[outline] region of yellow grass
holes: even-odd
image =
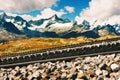
[[[62,38],[34,38],[22,40],[14,41],[9,42],[5,44],[1,44],[0,47],[0,53],[1,57],[2,55],[13,54],[19,52],[34,50],[39,49],[53,48],[55,47],[68,45],[73,44],[77,44],[79,43],[92,41],[99,40],[104,40],[110,38],[115,38],[118,36],[114,36],[108,35],[110,36],[106,36],[95,39],[83,37],[73,38],[66,39]]]

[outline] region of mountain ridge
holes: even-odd
[[[91,26],[89,22],[85,20],[80,24],[76,24],[78,23],[75,21],[71,21],[67,19],[64,19],[60,18],[56,15],[54,15],[49,18],[36,20],[32,20],[28,21],[19,16],[10,16],[5,13],[1,13],[3,14],[0,14],[0,29],[1,27],[5,29],[7,30],[5,31],[7,31],[14,34],[21,35],[21,34],[26,36],[27,37],[62,37],[66,38],[73,37],[84,36],[86,37],[97,38],[97,37],[111,34],[118,35],[119,37],[120,33],[120,25],[117,24],[113,25],[108,24],[102,25],[98,25],[94,28],[91,31]]]

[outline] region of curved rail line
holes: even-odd
[[[89,45],[94,44],[102,43],[106,42],[110,42],[120,40],[120,37],[116,38],[115,38],[103,40],[99,40],[88,42],[76,44],[69,45],[57,47],[53,48],[43,49],[39,49],[27,51],[19,52],[12,54],[8,55],[0,56],[0,58],[10,57],[19,56],[28,55],[29,54],[30,55],[31,54],[44,52],[53,50],[58,49],[71,48],[79,46]]]
[[[3,67],[5,68],[17,66],[21,66],[31,64],[37,63],[50,62],[59,61],[66,60],[70,60],[80,57],[86,57],[90,56],[88,57],[93,56],[104,55],[113,54],[117,54],[115,55],[120,54],[120,50],[117,51],[113,51],[103,52],[90,54],[81,55],[75,56],[64,57],[60,58],[56,58],[43,60],[32,61],[28,62],[16,63],[3,65],[0,65],[0,68],[4,68]]]
[[[85,44],[87,43],[81,44],[71,45],[57,48],[47,49],[41,51],[37,50],[39,51],[33,51],[22,54],[23,55],[19,54],[15,55],[7,56],[0,57],[0,65],[1,67],[5,67],[5,65],[10,64],[7,66],[13,66],[11,65],[15,66],[13,64],[23,65],[28,64],[32,62],[33,62],[33,63],[37,61],[41,62],[54,61],[57,59],[58,60],[67,59],[65,60],[72,59],[72,57],[84,56],[89,55],[87,56],[94,55],[98,55],[102,53],[105,54],[112,53],[116,53],[120,52],[119,49],[120,51],[120,38],[115,38],[117,39],[113,39],[102,41],[102,42],[100,41],[92,43],[92,42]]]

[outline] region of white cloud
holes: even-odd
[[[24,19],[28,21],[31,20],[35,20],[35,17],[34,17],[30,15],[25,14],[23,15],[18,15],[20,16]]]
[[[27,12],[32,11],[38,9],[38,10],[46,7],[51,7],[52,5],[56,5],[57,0],[48,0],[50,1],[46,0],[3,0],[5,1],[1,0],[0,1],[0,10],[4,10],[8,12]]]
[[[74,7],[69,6],[65,6],[65,8],[69,13],[73,13],[74,11]]]
[[[53,10],[50,8],[46,8],[42,10],[40,14],[39,14],[35,17],[33,17],[29,15],[23,14],[25,15],[20,15],[21,17],[27,20],[32,20],[30,19],[34,20],[43,19],[49,18],[54,15],[56,14],[59,18],[60,17],[65,14],[67,13],[63,10],[62,9],[58,11]]]
[[[81,23],[84,19],[92,23],[96,20],[97,20],[97,24],[104,23],[104,21],[108,22],[109,23],[113,23],[111,24],[115,23],[120,24],[120,0],[93,0],[89,3],[89,7],[83,10],[80,14],[80,16],[76,16],[76,18],[75,19],[79,22],[77,23]]]
[[[56,11],[51,9],[51,8],[47,8],[45,9],[42,11],[41,11],[40,15],[39,15],[36,17],[43,18],[48,18],[56,14],[59,18],[60,17],[64,14],[65,14],[67,13],[63,11],[65,10],[60,9],[62,10]]]
[[[16,17],[17,15],[18,14],[9,13],[5,13],[9,16],[12,16]]]
[[[107,22],[108,24],[112,24],[112,25],[116,24],[120,24],[120,15],[117,15],[110,17],[108,21]]]

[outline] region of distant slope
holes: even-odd
[[[66,38],[73,37],[84,36],[88,38],[96,38],[100,37],[98,34],[93,31],[88,31],[80,33],[78,32],[72,32],[68,33],[61,37]]]
[[[0,40],[16,40],[28,38],[24,35],[20,34],[16,34],[9,32],[6,30],[2,28],[0,28]]]
[[[110,36],[106,36],[94,39],[90,38],[83,37],[71,38],[66,39],[62,38],[34,38],[22,40],[12,41],[5,44],[0,44],[0,55],[15,54],[13,53],[20,52],[33,50],[40,49],[38,50],[42,49],[51,48],[62,46],[74,44],[76,44],[80,43],[93,41],[98,40],[103,40],[111,38],[115,38],[118,36],[108,35]]]

